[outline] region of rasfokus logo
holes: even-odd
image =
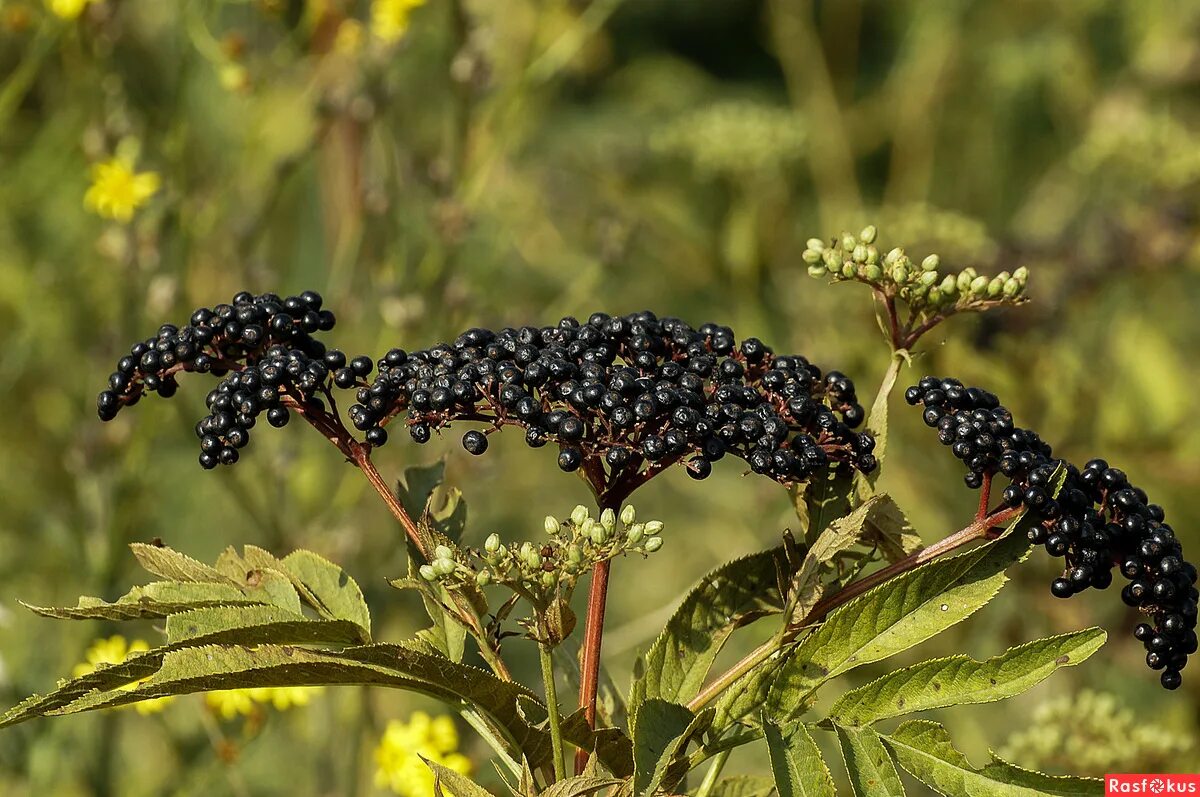
[[[1186,775],[1178,774],[1109,774],[1104,777],[1106,797],[1117,795],[1200,795],[1200,774]]]

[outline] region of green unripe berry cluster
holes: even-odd
[[[561,591],[570,591],[580,576],[588,572],[595,563],[631,553],[648,555],[662,549],[664,524],[660,521],[638,522],[635,508],[627,504],[618,515],[613,509],[604,509],[598,517],[593,517],[586,506],[578,505],[563,521],[551,516],[545,518],[543,526],[548,539],[540,545],[528,541],[506,545],[496,533],[488,536],[482,548],[456,551],[445,545],[437,546],[430,562],[419,568],[421,578],[451,588],[472,583],[478,586],[505,585],[545,606]]]
[[[1003,271],[994,276],[981,275],[972,267],[953,273],[943,271],[939,256],[933,253],[916,263],[902,248],[893,248],[885,252],[876,245],[877,229],[868,225],[856,236],[848,232],[828,243],[815,238],[808,241],[802,256],[810,275],[817,278],[830,277],[836,281],[858,281],[870,285],[885,295],[902,299],[916,311],[930,314],[982,309],[999,304],[1016,304],[1023,300],[1028,276],[1027,268],[1021,267],[1012,272]]]

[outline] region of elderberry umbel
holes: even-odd
[[[567,317],[554,326],[467,330],[452,341],[417,351],[392,350],[380,360],[374,381],[360,386],[348,416],[356,428],[372,435],[401,415],[413,439],[424,444],[434,433],[461,421],[487,423],[489,433],[509,424],[523,428],[526,443],[534,449],[553,442],[559,446],[558,465],[566,472],[588,466],[607,470],[607,480],[682,461],[693,478],[706,478],[713,463],[728,454],[744,459],[753,471],[786,483],[804,480],[818,469],[841,463],[869,472],[875,465],[873,437],[853,431],[865,417],[851,380],[837,370],[824,373],[802,356],[779,356],[755,337],[738,341],[730,328],[707,323],[695,329],[680,320],[643,312],[623,316],[593,315],[583,323]],[[472,455],[487,450],[487,435],[472,429],[461,440]]]
[[[954,380],[927,376],[905,391],[906,403],[922,406],[924,423],[937,429],[938,437],[969,468],[964,480],[969,487],[980,488],[986,476],[1000,474],[1011,480],[1003,493],[1003,502],[1010,507],[1024,506],[1038,521],[1028,532],[1031,541],[1044,547],[1053,556],[1066,558],[1063,574],[1051,584],[1052,595],[1067,598],[1090,587],[1105,589],[1112,583],[1114,566],[1126,578],[1121,599],[1151,617],[1153,623],[1140,623],[1133,635],[1146,646],[1148,666],[1162,671],[1161,684],[1168,689],[1178,688],[1189,655],[1197,651],[1197,569],[1183,558],[1182,549],[1160,506],[1148,502],[1147,493],[1130,483],[1125,473],[1101,459],[1089,460],[1082,469],[1054,457],[1050,446],[1032,431],[1015,427],[1011,414],[992,393]],[[1056,494],[1053,482],[1061,469],[1063,481]]]

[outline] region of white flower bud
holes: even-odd
[[[999,277],[995,277],[987,284],[987,295],[990,297],[998,297],[1002,291],[1005,281]]]
[[[434,559],[453,559],[453,553],[451,549],[444,545],[439,545],[435,548]]]
[[[645,530],[647,534],[655,535],[661,533],[664,528],[664,522],[657,520],[653,520],[645,523]]]
[[[826,245],[822,239],[815,238],[811,238],[806,241],[806,247],[819,253],[824,251]]]
[[[842,238],[842,249],[847,252],[852,251],[858,242],[852,234],[848,233],[843,233]]]
[[[420,565],[419,572],[420,576],[427,581],[436,581],[438,578],[438,574],[432,565]]]
[[[932,254],[923,259],[921,264],[922,270],[928,272],[935,272],[939,268],[940,262],[940,257],[936,254]]]
[[[808,264],[812,266],[822,261],[822,255],[820,251],[810,248],[803,250],[802,259]]]
[[[956,293],[958,288],[957,283],[957,278],[953,275],[947,275],[942,281],[939,287],[940,292],[947,296],[947,297],[952,296]]]
[[[495,553],[499,551],[501,545],[501,541],[498,534],[492,533],[486,539],[484,545],[485,550],[489,553]]]
[[[816,278],[820,278],[825,276],[827,272],[826,267],[814,265],[808,267],[807,271],[809,275]]]
[[[869,225],[860,232],[859,238],[865,243],[870,244],[875,241],[877,234],[877,228],[873,225]]]
[[[645,526],[642,524],[634,524],[629,530],[627,534],[628,545],[636,545],[645,537]]]
[[[440,576],[447,576],[455,572],[456,568],[456,563],[451,559],[442,558],[435,561],[431,566],[436,574]]]
[[[492,579],[490,571],[484,570],[478,573],[475,580],[477,585],[481,587],[487,586],[491,583]]]
[[[969,291],[973,296],[978,297],[983,296],[987,289],[989,282],[988,278],[985,276],[978,276],[973,279],[969,286]]]
[[[1012,298],[1022,293],[1023,285],[1014,278],[1010,278],[1003,286],[1003,295],[1008,298]]]
[[[894,265],[904,257],[904,249],[897,247],[889,251],[885,257],[884,261],[885,265],[890,266]]]
[[[864,276],[871,281],[878,281],[883,275],[882,269],[877,265],[872,264],[865,267],[864,272]]]
[[[544,572],[541,577],[541,581],[544,587],[549,588],[554,586],[557,580],[557,575],[552,572]]]
[[[857,263],[865,263],[868,254],[866,246],[859,244],[852,249],[852,259]]]
[[[561,528],[560,522],[552,516],[547,516],[544,520],[544,529],[547,535],[553,536],[559,532]]]
[[[903,283],[907,281],[908,277],[908,272],[903,264],[898,264],[891,270],[892,278],[899,283]]]
[[[1020,266],[1013,273],[1012,277],[1018,281],[1018,282],[1023,283],[1027,280],[1029,272],[1025,266]]]
[[[852,278],[856,273],[855,266],[851,263],[845,263],[841,269],[841,275],[846,278]]]
[[[653,553],[661,549],[663,542],[663,538],[659,537],[650,537],[645,541],[644,550],[648,553]]]
[[[624,525],[629,526],[633,524],[636,520],[636,511],[633,505],[627,505],[621,510],[620,520]]]
[[[589,517],[589,510],[583,505],[577,505],[572,511],[570,517],[572,522],[578,527],[582,526]]]
[[[940,275],[935,271],[926,271],[921,274],[920,278],[921,284],[928,287],[933,285],[939,281]]]

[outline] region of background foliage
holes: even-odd
[[[848,372],[867,396],[887,363],[862,292],[811,281],[799,256],[807,238],[878,223],[882,239],[992,273],[1025,264],[1033,271],[1027,307],[940,327],[915,367],[987,385],[1075,462],[1100,452],[1150,488],[1188,546],[1199,547],[1200,427],[1195,425],[1200,286],[1200,91],[1200,8],[1184,0],[809,2],[802,0],[434,0],[379,25],[394,0],[0,1],[0,366],[7,399],[0,421],[0,647],[3,703],[51,686],[49,673],[68,672],[105,625],[47,625],[15,604],[70,604],[80,592],[116,598],[136,572],[124,545],[157,537],[207,562],[229,543],[312,549],[343,565],[363,585],[379,640],[417,629],[419,607],[385,583],[404,571],[402,538],[361,481],[314,436],[292,429],[260,440],[245,466],[209,474],[196,468],[191,432],[204,392],[146,406],[110,426],[94,421],[93,397],[127,342],[237,291],[320,289],[342,320],[333,338],[349,351],[427,344],[468,326],[549,322],[560,315],[651,308],[699,323],[711,319]],[[389,693],[330,689],[297,710],[228,722],[186,699],[151,717],[124,712],[37,723],[0,734],[0,789],[6,794],[367,794],[373,789],[371,751],[390,720],[437,706]],[[1010,704],[932,712],[978,762],[991,744],[1028,766],[1195,770],[1196,682],[1164,694],[1121,629],[1133,623],[1110,594],[1056,603],[1047,592],[1051,563],[1036,556],[988,613],[921,647],[908,661],[961,652],[983,659],[1019,642],[1096,623],[1115,631],[1106,651]],[[670,557],[615,566],[606,656],[620,683],[687,586],[717,562],[764,547],[794,519],[784,492],[727,467],[699,487],[675,471],[638,494],[639,511],[671,521]],[[515,439],[477,460],[451,453],[447,472],[472,507],[468,540],[528,534],[586,497],[584,489]],[[896,495],[928,541],[964,524],[974,499],[915,413],[896,409],[885,489]],[[1147,738],[1139,761],[1121,744],[1110,761],[1064,762],[1088,728],[1064,726],[1058,702],[1087,687],[1081,712],[1157,723],[1178,745]],[[92,166],[120,156],[161,177],[160,189],[128,224],[101,218],[83,205]],[[459,448],[450,438],[421,448],[400,441],[380,454],[385,473]],[[464,728],[463,743],[486,781],[492,774]],[[746,755],[730,769],[763,773],[768,762]]]

